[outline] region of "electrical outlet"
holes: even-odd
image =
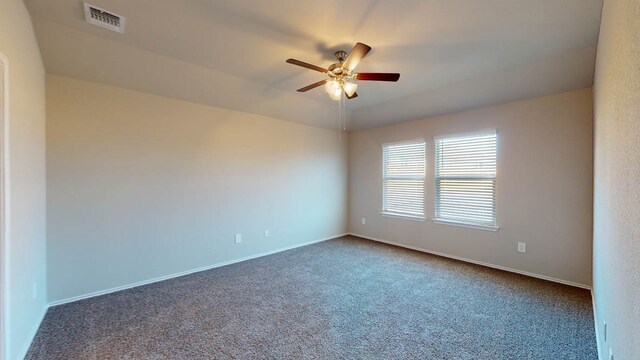
[[[366,218],[363,217],[361,220],[362,225],[365,225],[366,223]]]
[[[264,237],[268,237],[270,236],[270,232],[269,230],[265,230],[264,233]]]
[[[607,340],[607,324],[605,321],[604,324],[603,328],[604,328],[603,332],[603,336],[605,343]]]
[[[37,283],[34,282],[32,285],[32,298],[35,299],[37,298],[38,288]]]
[[[235,237],[235,243],[238,244],[242,242],[242,235],[240,234],[236,234]]]
[[[517,248],[518,252],[525,253],[526,251],[526,243],[522,242],[518,242],[518,246]]]

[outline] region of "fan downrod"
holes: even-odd
[[[339,76],[350,75],[345,72],[345,70],[342,66],[348,54],[344,51],[340,50],[341,51],[336,51],[334,54],[338,61],[338,62],[333,64],[328,67],[328,73],[331,78],[334,78]]]

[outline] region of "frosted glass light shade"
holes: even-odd
[[[336,100],[340,100],[343,89],[342,88],[342,84],[338,81],[334,80],[330,80],[325,83],[325,89],[331,99]]]
[[[325,84],[325,89],[328,94],[332,94],[330,93],[336,90],[334,89],[338,89],[340,88],[340,84],[338,81],[334,80],[328,80]]]
[[[342,92],[342,88],[339,87],[335,89],[328,93],[331,99],[338,101],[341,99]]]
[[[357,89],[357,84],[349,82],[345,82],[344,85],[344,90],[349,97],[353,96]]]

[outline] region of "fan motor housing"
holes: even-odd
[[[343,72],[342,63],[335,63],[331,65],[328,68],[329,73],[336,75],[344,73]]]

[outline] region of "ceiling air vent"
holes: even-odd
[[[124,33],[125,18],[121,16],[92,5],[85,3],[84,2],[85,18],[88,23],[121,33]]]

